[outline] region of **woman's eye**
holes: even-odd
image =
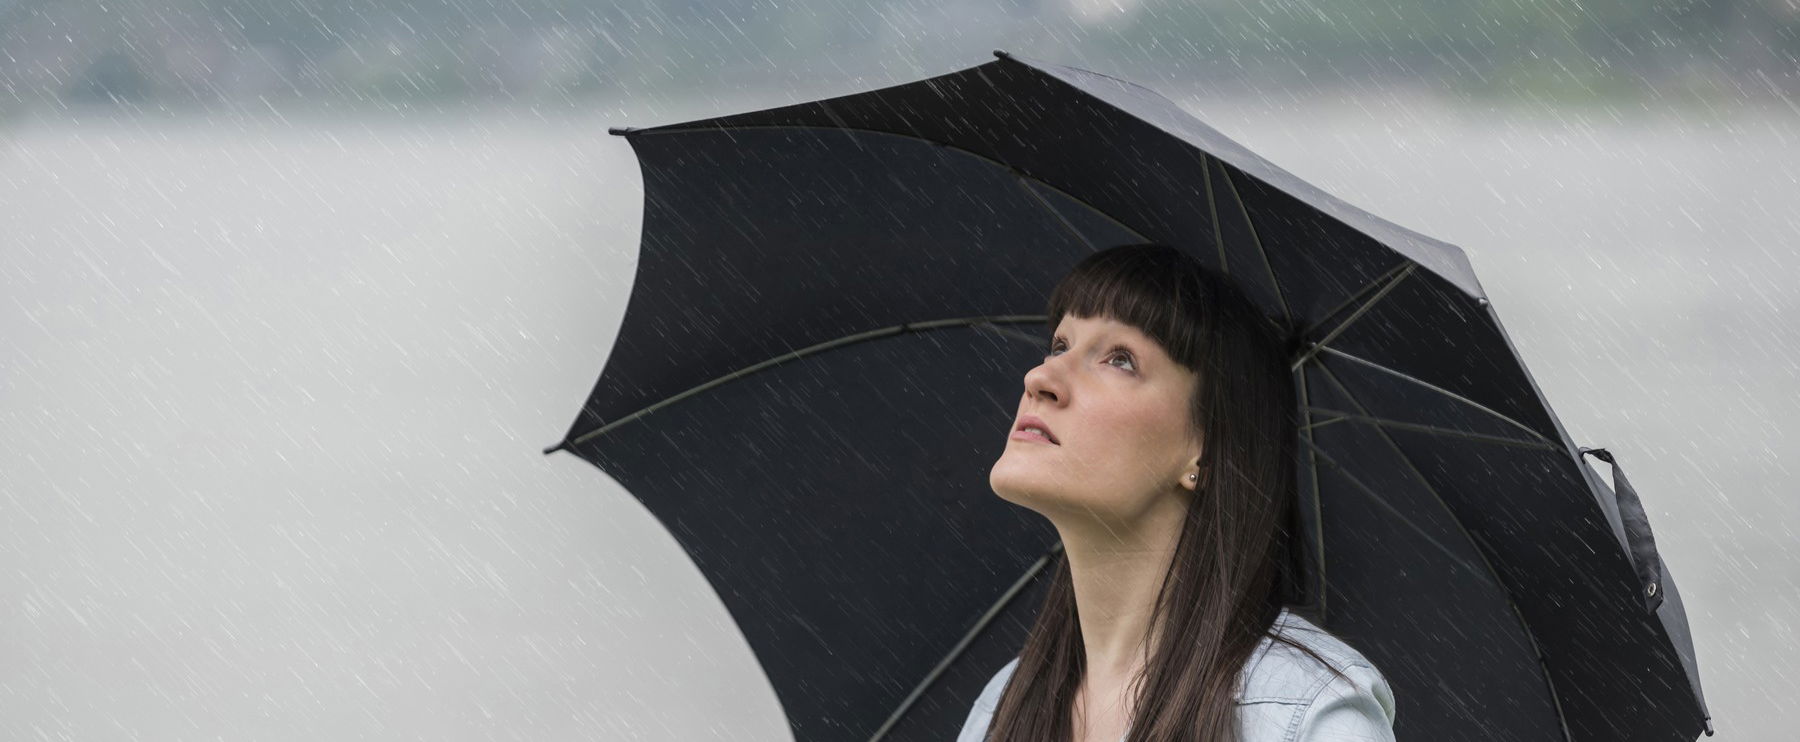
[[[1126,359],[1128,365],[1115,367],[1133,371],[1137,370],[1135,362],[1127,351],[1122,348],[1114,348],[1105,360],[1110,364],[1114,357]],[[1063,348],[1060,343],[1053,343],[1049,348],[1044,357],[1047,359]]]
[[[1128,354],[1122,351],[1114,351],[1112,355],[1107,359],[1109,362],[1113,358],[1124,358],[1130,365],[1128,370],[1136,370],[1135,361],[1134,363]]]

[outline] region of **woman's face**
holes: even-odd
[[[1080,318],[1067,314],[1058,324],[1044,361],[1024,374],[1024,391],[1006,446],[990,472],[990,487],[1002,498],[1045,514],[1067,513],[1135,522],[1167,497],[1184,497],[1196,490],[1186,473],[1195,472],[1202,445],[1191,432],[1189,407],[1197,374],[1178,365],[1162,348],[1135,327],[1107,318]],[[1027,415],[1042,419],[1054,443],[1018,431]]]

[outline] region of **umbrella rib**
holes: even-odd
[[[883,724],[870,738],[870,742],[882,739],[924,693],[962,654],[974,640],[1049,562],[1052,557],[1064,549],[1062,542],[1058,541],[1051,549],[1034,562],[1019,579],[990,606],[971,628],[894,710]]]
[[[1539,450],[1556,451],[1557,447],[1541,442],[1478,433],[1418,423],[1414,423],[1320,407],[1316,407],[1311,410],[1340,416],[1325,422],[1333,422],[1341,420],[1357,420],[1395,428],[1418,431],[1448,437],[1462,438],[1482,442],[1515,446]]]
[[[1272,285],[1276,297],[1281,306],[1284,318],[1291,324],[1293,315],[1262,240],[1231,174],[1230,170],[1222,161],[1218,161],[1227,186],[1236,202],[1250,234],[1252,244],[1257,248]]]
[[[1212,176],[1211,159],[1203,150],[1201,156],[1201,162],[1204,186],[1212,229],[1219,260],[1220,272],[1230,276],[1225,245],[1220,226]]]
[[[1012,337],[1034,345],[1044,343],[1044,338],[988,322],[975,322],[972,326],[978,329]],[[1048,315],[1036,315],[1027,317],[1020,322],[1026,322],[1034,320],[1042,322],[1048,322]]]
[[[852,343],[910,332],[974,325],[982,329],[999,330],[1000,324],[1018,324],[1048,321],[1046,315],[994,315],[943,319],[912,322],[852,334],[779,355],[716,378],[657,402],[586,433],[545,449],[543,453],[548,454],[587,442],[670,404],[723,384],[783,363]],[[1019,333],[1008,333],[1035,343],[1041,340]]]
[[[1308,438],[1302,438],[1303,442],[1319,457],[1339,472],[1348,481],[1398,520],[1403,523],[1449,558],[1474,575],[1481,575],[1484,571],[1474,567],[1407,517],[1384,498],[1358,479],[1328,454],[1319,445]],[[1496,584],[1504,592],[1504,585]]]
[[[1524,633],[1538,659],[1541,671],[1555,709],[1564,742],[1570,742],[1573,738],[1566,723],[1566,713],[1563,708],[1545,655],[1511,595],[1506,593],[1507,603]],[[1474,533],[1470,533],[1471,538],[1477,541],[1483,548],[1487,549],[1486,541]]]
[[[1027,181],[1031,179],[1014,169],[1015,183],[1047,211],[1051,213],[1064,228],[1078,239],[1092,251],[1096,250],[1097,246],[1076,228],[1070,221],[1043,198]]]
[[[1351,419],[1349,416],[1340,416],[1323,420],[1315,423],[1309,422],[1305,425],[1309,429],[1316,429],[1325,427],[1329,425],[1347,421]],[[1324,408],[1315,408],[1323,412]]]
[[[1524,619],[1512,596],[1487,556],[1490,547],[1465,526],[1446,500],[1400,446],[1378,425],[1375,430],[1381,439],[1406,466],[1420,484],[1439,504],[1443,511],[1472,544],[1490,578],[1508,604],[1521,631],[1529,641],[1540,665],[1540,670],[1556,710],[1558,720],[1563,729],[1565,742],[1570,739],[1563,712],[1546,659],[1529,625]],[[1328,368],[1320,366],[1325,375],[1356,408],[1365,414],[1369,411],[1342,381]]]
[[[1372,282],[1358,293],[1358,297],[1370,289],[1379,285],[1379,289],[1324,337],[1309,344],[1306,350],[1293,360],[1289,370],[1297,369],[1369,311],[1414,271],[1418,264],[1408,261],[1388,272],[1383,278]],[[1304,337],[1320,326],[1315,325],[1299,335]],[[1334,315],[1343,305],[1324,316],[1328,317]]]
[[[1333,423],[1340,423],[1343,421],[1350,420],[1350,416],[1345,416],[1345,414],[1340,414],[1334,418],[1326,418],[1315,423],[1307,423],[1307,429],[1312,430],[1317,430]],[[1313,407],[1320,412],[1328,412],[1324,407]]]
[[[1376,289],[1386,285],[1390,280],[1398,280],[1393,277],[1402,271],[1409,270],[1409,266],[1416,265],[1408,260],[1404,260],[1369,282],[1331,309],[1320,316],[1319,320],[1314,324],[1305,328],[1299,335],[1303,337],[1312,334],[1328,320],[1336,315],[1346,307],[1360,300],[1367,294]]]
[[[1530,427],[1508,416],[1471,399],[1444,388],[1366,359],[1321,344],[1317,350],[1363,365],[1428,390],[1450,398],[1512,425],[1553,450],[1560,450],[1561,447]],[[1320,367],[1325,368],[1321,362]]]
[[[737,124],[728,126],[710,126],[702,128],[664,128],[644,130],[630,130],[624,133],[632,137],[696,133],[728,132],[734,130],[822,130],[886,135],[926,143],[941,148],[956,151],[1003,168],[1017,177],[1029,180],[1066,197],[1110,221],[1116,226],[1131,233],[1139,241],[1150,242],[1150,238],[1116,217],[1061,188],[1035,177],[1026,174],[1011,164],[957,145],[903,132],[862,127],[840,126],[821,126],[790,124],[765,124],[749,125]],[[1046,207],[1055,212],[1046,202]]]
[[[1326,567],[1317,454],[1312,454],[1312,501],[1316,562],[1317,584],[1317,609],[1321,620],[1328,620],[1327,612]],[[1300,406],[1307,424],[1301,429],[1302,437],[1310,447],[1314,445],[1312,438],[1315,427],[1312,416],[1313,409],[1310,404],[1310,384],[1306,374],[1300,373],[1297,387],[1301,395]]]

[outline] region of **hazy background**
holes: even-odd
[[[1265,2],[765,3],[730,0],[402,4],[352,0],[284,5],[246,0],[92,4],[0,1],[0,738],[26,740],[788,740],[777,700],[717,598],[665,530],[602,472],[565,453],[547,457],[602,368],[631,286],[643,196],[635,158],[608,126],[648,126],[882,87],[988,62],[997,48],[1149,84],[1274,162],[1367,210],[1464,247],[1533,375],[1578,444],[1612,449],[1639,490],[1687,606],[1718,741],[1787,740],[1798,726],[1800,561],[1795,552],[1796,361],[1800,361],[1800,1]]]

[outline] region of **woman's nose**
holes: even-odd
[[[1052,361],[1048,358],[1044,362],[1028,371],[1024,378],[1026,396],[1053,402],[1059,400],[1060,387],[1053,371],[1050,367]]]

